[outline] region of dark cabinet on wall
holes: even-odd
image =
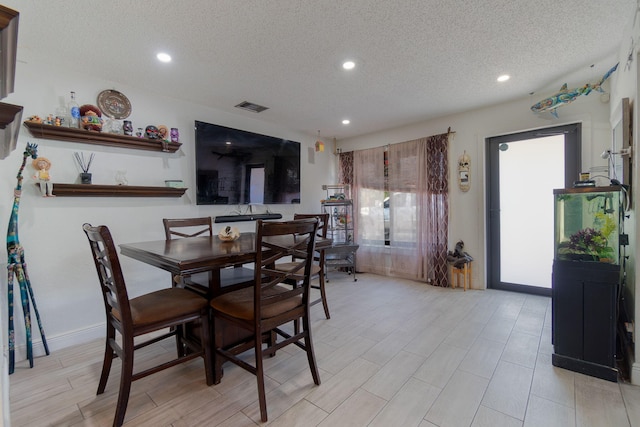
[[[0,100],[14,92],[17,46],[19,13],[0,4]],[[6,158],[16,148],[23,107],[21,106],[0,102],[0,160]]]
[[[552,357],[552,365],[611,381],[617,381],[618,375],[616,364],[616,336],[618,317],[618,297],[623,277],[624,248],[627,238],[623,231],[625,193],[623,188],[613,186],[554,190],[555,230],[555,241],[552,286],[552,339],[554,350]]]

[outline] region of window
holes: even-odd
[[[448,220],[447,148],[449,134],[443,134],[407,142],[353,152],[353,192],[355,219],[356,242],[360,245],[358,252],[358,270],[392,276],[428,281],[439,286],[448,286],[446,259]],[[349,169],[341,164],[341,170]]]

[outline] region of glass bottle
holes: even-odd
[[[69,123],[69,128],[78,128],[80,123],[80,111],[79,106],[75,98],[75,92],[71,90],[70,95],[70,100],[68,104],[68,109],[70,114]]]

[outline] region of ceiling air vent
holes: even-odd
[[[246,101],[244,101],[234,106],[243,109],[257,113],[259,113],[269,108],[267,107],[266,107]]]

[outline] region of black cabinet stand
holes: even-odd
[[[554,350],[552,357],[552,365],[610,381],[617,382],[618,372],[615,363],[616,343],[617,295],[620,278],[620,266],[606,263],[571,261],[554,261],[553,270],[552,329],[552,339]]]

